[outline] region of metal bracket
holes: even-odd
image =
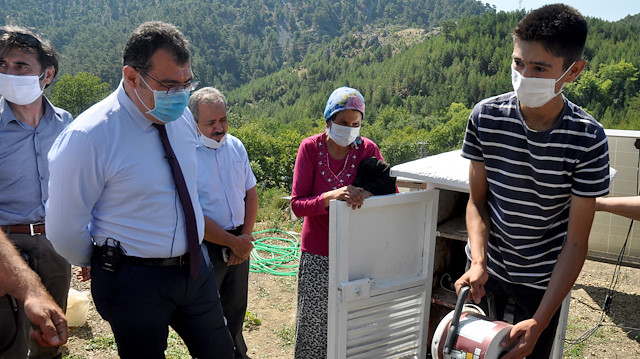
[[[366,278],[358,280],[342,283],[337,287],[340,293],[341,301],[346,302],[362,299],[369,298],[370,296],[371,283],[374,281],[370,278]]]

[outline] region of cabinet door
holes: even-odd
[[[373,197],[366,199],[362,208],[354,210],[341,201],[331,201],[329,215],[329,247],[330,265],[329,279],[328,358],[387,358],[426,357],[429,315],[438,202],[438,190],[429,190]]]

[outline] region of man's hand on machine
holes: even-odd
[[[455,283],[456,294],[459,294],[462,287],[466,286],[470,286],[471,288],[467,299],[472,299],[476,304],[480,303],[481,299],[486,293],[484,287],[484,285],[487,281],[489,277],[486,268],[479,264],[475,265],[472,263],[468,271],[463,274]]]

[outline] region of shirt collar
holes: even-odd
[[[129,114],[134,121],[134,122],[138,124],[142,130],[148,130],[152,125],[152,121],[148,120],[135,104],[129,97],[125,91],[123,85],[123,81],[122,79],[116,91],[118,101],[125,109]]]
[[[10,122],[14,121],[18,122],[18,120],[15,116],[8,103],[4,97],[0,97],[0,120],[3,126],[7,126]],[[44,112],[41,120],[50,121],[56,116],[56,113],[53,106],[50,102],[46,97],[47,96],[42,95],[42,97],[44,108]]]
[[[197,141],[196,147],[199,148],[201,147],[206,149],[207,147],[202,142],[200,138],[200,135],[198,131],[197,132],[197,139],[196,143]]]

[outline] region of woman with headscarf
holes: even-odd
[[[329,270],[328,248],[329,236],[329,203],[333,199],[346,201],[353,209],[361,208],[365,198],[373,195],[368,190],[352,185],[360,162],[371,157],[384,160],[376,144],[370,140],[359,135],[365,112],[364,98],[357,89],[346,87],[340,87],[333,92],[328,99],[324,113],[326,124],[326,131],[303,140],[299,148],[294,169],[291,207],[296,216],[305,217],[302,232],[301,255],[298,278],[298,292],[296,326],[295,359],[314,358],[326,358],[327,348],[328,294]]]

